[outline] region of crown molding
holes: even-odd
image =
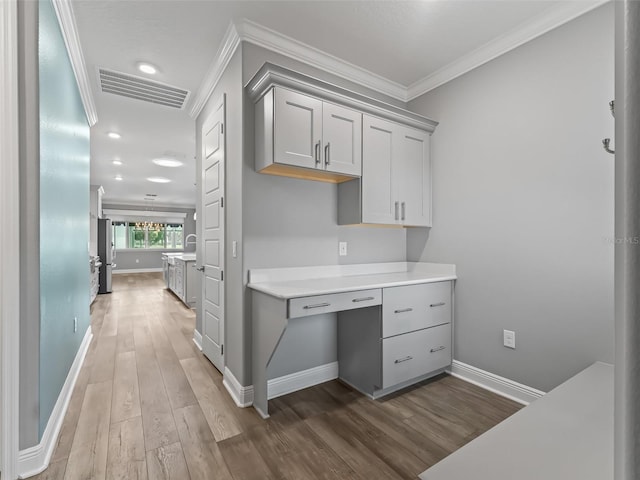
[[[422,79],[410,85],[407,89],[406,100],[410,101],[510,51],[558,27],[563,25],[592,10],[610,1],[611,0],[595,0],[591,1],[574,1],[564,2],[527,22],[487,43],[470,53],[451,63]]]
[[[225,34],[220,48],[205,75],[194,99],[189,113],[192,118],[196,118],[199,115],[218,83],[241,41],[236,27],[232,21]]]
[[[612,0],[575,0],[562,3],[527,22],[487,43],[477,49],[422,79],[406,87],[311,46],[256,23],[245,19],[230,24],[220,49],[203,80],[193,103],[190,113],[191,117],[197,117],[216,86],[240,42],[248,42],[309,65],[357,84],[399,100],[407,102],[492,60]]]
[[[52,0],[67,50],[72,67],[77,83],[87,119],[90,127],[96,124],[98,120],[96,108],[85,63],[72,7],[69,0]]]
[[[402,101],[406,101],[406,87],[332,55],[256,23],[244,19],[236,23],[236,27],[242,40],[265,48],[280,54],[312,66],[360,85]]]

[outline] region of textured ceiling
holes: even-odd
[[[178,111],[100,92],[96,79],[97,68],[102,67],[134,75],[145,76],[136,70],[137,61],[147,61],[159,67],[159,73],[148,78],[189,90],[193,99],[231,21],[248,19],[405,86],[412,84],[557,5],[556,1],[499,0],[383,1],[179,1],[77,0],[72,2],[81,43],[92,84],[99,121],[91,130],[92,182],[105,187],[105,201],[142,203],[145,193],[157,193],[156,204],[195,205],[195,121],[188,116],[188,108]],[[150,159],[169,153],[186,162],[185,168],[169,169],[153,165]],[[148,176],[162,176],[172,179],[172,183],[159,185],[145,181]],[[108,139],[106,132],[114,130],[122,134],[119,140]],[[112,165],[114,157],[121,158],[122,166]],[[116,174],[122,175],[123,181],[113,180]]]

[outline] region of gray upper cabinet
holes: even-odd
[[[262,173],[338,183],[338,224],[376,224],[406,226],[431,226],[431,169],[429,141],[437,122],[407,110],[279,66],[265,63],[244,88],[255,105],[256,170]]]
[[[361,155],[362,113],[321,100],[311,96],[286,89],[276,87],[265,94],[256,106],[256,169],[265,173],[272,173],[312,179],[338,182],[361,176]]]
[[[315,168],[320,165],[319,151],[322,140],[322,101],[314,98],[284,89],[274,89],[274,98],[273,127],[273,156],[270,160],[265,154],[265,162],[288,165],[307,168]]]
[[[431,225],[431,176],[428,132],[412,128],[375,117],[363,115],[363,172],[362,179],[344,183],[338,186],[338,224],[354,224],[361,223],[427,227]]]

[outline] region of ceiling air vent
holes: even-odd
[[[186,90],[124,73],[99,68],[98,71],[101,91],[107,93],[118,95],[179,109],[183,109],[190,92]]]

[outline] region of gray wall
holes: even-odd
[[[266,268],[394,261],[404,261],[406,257],[406,233],[405,229],[344,226],[337,226],[337,186],[332,184],[260,174],[254,170],[254,110],[252,101],[245,97],[245,143],[243,193],[244,288],[246,289],[247,270],[258,268]],[[336,315],[309,317],[303,321],[296,321],[289,326],[272,360],[269,375],[273,378],[336,361]],[[400,102],[370,91],[334,76],[254,45],[244,43],[243,48],[243,85],[248,82],[265,61],[280,65],[400,106],[406,106]],[[245,291],[245,332],[246,352],[241,376],[233,369],[235,376],[245,385],[251,384],[250,332],[251,294]],[[343,258],[338,255],[338,241],[347,241],[349,255]]]
[[[225,260],[225,354],[227,367],[240,379],[247,345],[244,339],[245,331],[242,266],[243,257],[242,238],[242,207],[243,203],[242,174],[243,138],[242,123],[243,101],[242,76],[242,50],[238,48],[211,96],[196,121],[196,171],[200,173],[202,164],[202,138],[201,133],[202,125],[215,110],[224,95],[226,99],[226,140],[225,151],[226,155],[225,208],[225,240],[227,246]],[[232,241],[238,241],[238,257],[232,258],[230,246]],[[199,316],[200,306],[197,307],[196,329],[202,333],[202,321]],[[198,182],[197,198],[200,198],[201,182]],[[205,215],[198,210],[198,219]],[[202,260],[198,257],[198,264],[202,265]]]
[[[116,265],[115,271],[137,269],[162,269],[162,253],[167,250],[125,250],[117,252]],[[150,208],[137,205],[113,204],[103,204],[103,209],[136,210],[175,212],[186,213],[184,224],[184,237],[190,234],[196,234],[196,221],[193,220],[194,208],[169,207],[158,207]],[[190,244],[184,248],[184,252],[195,252],[195,244]]]
[[[20,125],[20,254],[20,371],[19,448],[24,449],[39,443],[39,377],[40,343],[40,271],[39,240],[40,234],[39,183],[40,175],[39,138],[38,37],[38,2],[20,2],[18,6],[19,10],[19,80],[20,90],[19,103]]]
[[[456,293],[455,359],[546,391],[597,360],[613,362],[613,245],[608,242],[614,231],[614,158],[602,150],[601,139],[613,135],[614,122],[607,105],[614,95],[614,52],[613,7],[610,3],[511,52],[411,102],[410,109],[437,119],[440,123],[433,137],[433,229],[408,230],[408,259],[458,264]],[[516,331],[516,351],[502,346],[502,329]]]

